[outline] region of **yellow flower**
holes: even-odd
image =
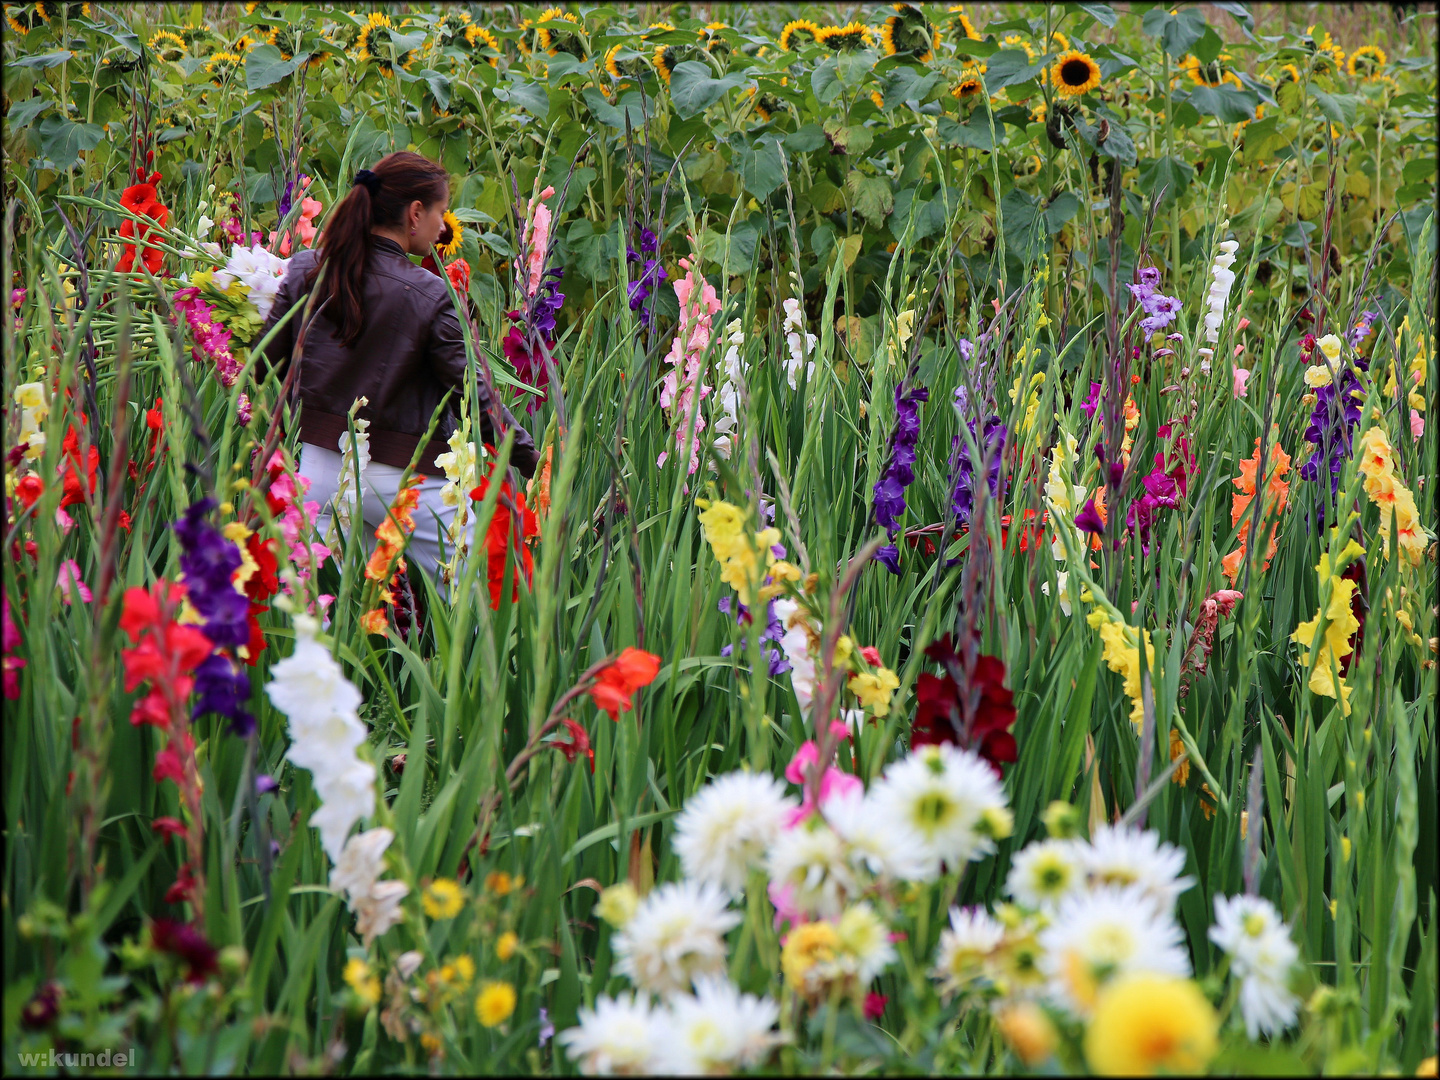
[[[567,34],[562,38],[560,34],[543,27],[538,30],[537,39],[541,48],[545,49],[550,55],[556,55],[562,43],[571,44],[572,48],[579,48],[578,38],[571,42],[575,35]],[[542,23],[554,20],[562,20],[579,25],[579,15],[557,8],[549,8],[542,12],[536,23]]]
[[[1110,670],[1123,675],[1123,690],[1132,703],[1130,718],[1138,732],[1143,725],[1143,706],[1141,696],[1140,656],[1139,651],[1140,633],[1134,628],[1112,616],[1105,609],[1097,609],[1087,616],[1088,624],[1099,631],[1103,646],[1103,658]],[[1144,635],[1148,669],[1154,673],[1154,649],[1147,630]]]
[[[379,1001],[381,994],[381,986],[379,978],[371,973],[369,965],[360,957],[353,957],[347,962],[343,975],[345,981],[352,989],[358,998],[367,1008],[373,1006]]]
[[[1002,41],[1002,45],[1008,48],[1019,48],[1026,52],[1028,58],[1034,60],[1037,54],[1032,46],[1021,36],[1017,34],[1007,34]]]
[[[517,998],[515,988],[507,981],[494,981],[485,983],[477,997],[475,1005],[476,1017],[485,1028],[493,1028],[504,1022],[513,1014]]]
[[[803,576],[800,569],[787,561],[781,560],[772,564],[768,569],[768,573],[771,583],[763,586],[759,589],[759,598],[763,601],[767,601],[773,597],[786,591],[785,582],[799,582]]]
[[[670,84],[672,74],[676,65],[681,60],[676,48],[665,45],[658,45],[652,57],[652,62],[666,85]]]
[[[1116,981],[1102,992],[1084,1040],[1085,1057],[1095,1072],[1104,1075],[1196,1074],[1203,1071],[1216,1052],[1218,1023],[1213,1008],[1193,981],[1151,974],[1136,974]]]
[[[883,717],[889,714],[893,692],[899,688],[899,681],[896,673],[885,667],[879,667],[875,673],[863,673],[852,676],[847,685],[860,702],[863,707],[871,709],[876,716]]]
[[[180,36],[170,31],[161,30],[154,33],[148,43],[148,47],[162,59],[167,60],[177,59],[185,50],[185,42]]]
[[[1314,659],[1308,684],[1313,693],[1333,698],[1340,697],[1345,715],[1349,713],[1350,689],[1338,675],[1338,662],[1353,651],[1348,639],[1360,626],[1351,609],[1351,601],[1355,588],[1355,582],[1338,576],[1338,565],[1334,565],[1327,574],[1325,556],[1322,561],[1316,568],[1323,587],[1328,577],[1331,588],[1329,604],[1312,619],[1298,625],[1290,638],[1301,646],[1300,661],[1302,667],[1311,668],[1313,651]],[[1322,616],[1328,621],[1322,637],[1319,629]]]
[[[853,21],[842,26],[834,26],[822,28],[816,37],[818,41],[835,51],[851,51],[874,46],[874,36],[870,29],[860,22]]]
[[[459,253],[464,235],[464,226],[448,208],[443,213],[442,221],[452,230],[452,237],[449,243],[439,249],[444,259],[448,260],[453,258]]]
[[[1034,1068],[1046,1061],[1052,1056],[1058,1040],[1055,1028],[1043,1011],[1032,1002],[1024,1001],[1004,1008],[996,1014],[997,1027],[1020,1059],[1027,1067]]]
[[[804,19],[796,19],[787,23],[782,30],[778,42],[780,48],[785,51],[793,51],[797,46],[797,38],[799,44],[813,43],[819,40],[822,27],[812,21]]]
[[[507,931],[497,939],[495,949],[497,957],[502,963],[512,958],[518,948],[518,936],[512,931]]]
[[[627,924],[636,912],[639,902],[639,896],[634,886],[627,881],[615,884],[602,891],[595,910],[598,915],[617,929]]]
[[[722,580],[736,590],[741,603],[751,603],[751,592],[764,578],[766,569],[776,562],[772,547],[780,542],[780,532],[772,527],[753,533],[753,543],[745,526],[746,512],[723,500],[708,501],[701,499],[696,503],[703,508],[699,518],[705,539],[709,542],[716,560],[720,563]]]
[[[826,970],[833,964],[840,946],[840,937],[835,927],[827,922],[810,922],[793,927],[782,950],[781,965],[785,978],[792,988],[802,993],[809,993],[819,988],[815,984],[827,974]]]
[[[1332,381],[1331,370],[1322,364],[1306,366],[1304,377],[1306,385],[1316,389],[1329,385]]]
[[[884,109],[884,98],[880,91],[876,90],[871,92],[870,98],[877,109]]]
[[[213,77],[212,81],[218,86],[227,78],[234,74],[239,68],[242,62],[241,57],[229,51],[218,51],[212,55],[205,65],[205,71]]]
[[[1063,97],[1078,97],[1100,86],[1101,74],[1098,64],[1088,54],[1071,49],[1060,54],[1050,68],[1050,75],[1057,93]]]
[[[422,893],[422,906],[426,915],[433,919],[450,919],[458,915],[463,906],[463,893],[459,885],[451,879],[440,878],[433,881]]]
[[[1221,53],[1216,59],[1204,64],[1196,57],[1192,55],[1186,57],[1182,66],[1194,84],[1215,88],[1229,83],[1238,89],[1244,88],[1238,76],[1228,65],[1231,60],[1229,54]]]
[[[499,41],[491,31],[483,27],[471,25],[464,30],[464,38],[468,46],[473,50],[488,49],[493,51],[496,55],[487,58],[489,63],[492,67],[498,67],[498,54],[502,51]]]
[[[523,878],[516,878],[505,871],[491,871],[486,876],[484,884],[485,889],[499,897],[503,897],[523,885]]]
[[[948,23],[949,33],[962,35],[966,38],[972,40],[980,40],[981,36],[978,32],[969,18],[964,11],[963,5],[953,5],[947,10],[951,17]]]

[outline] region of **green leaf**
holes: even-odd
[[[752,146],[742,144],[736,147],[732,163],[739,173],[745,188],[758,199],[763,200],[784,183],[786,172],[780,138],[773,135],[763,136]]]
[[[1144,13],[1141,29],[1149,36],[1159,38],[1163,49],[1172,57],[1179,58],[1189,53],[1207,29],[1203,13],[1198,8],[1188,7],[1172,14],[1163,6],[1157,6]]]
[[[22,130],[29,127],[32,122],[47,108],[51,105],[51,100],[41,95],[37,95],[26,99],[12,106],[9,113],[6,117],[6,125],[13,130]]]
[[[259,46],[249,52],[245,60],[247,90],[252,92],[272,85],[291,75],[303,61],[297,58],[283,59],[278,48],[269,44]]]
[[[447,111],[451,100],[451,86],[449,78],[438,72],[431,71],[423,74],[426,83],[429,88],[437,108],[442,111]]]
[[[1227,123],[1239,123],[1253,119],[1259,99],[1253,91],[1234,89],[1228,86],[1216,87],[1196,86],[1190,93],[1188,100],[1199,113],[1216,117]]]
[[[1356,120],[1357,98],[1353,95],[1336,94],[1332,95],[1312,87],[1311,93],[1321,111],[1332,123],[1344,127],[1353,127]]]
[[[1076,214],[1080,205],[1079,199],[1072,192],[1063,192],[1052,200],[1043,212],[1045,225],[1049,234],[1053,236],[1059,233],[1065,224]]]
[[[1202,64],[1209,64],[1218,58],[1223,48],[1224,42],[1214,30],[1207,26],[1203,34],[1191,51]]]
[[[1162,205],[1168,205],[1173,202],[1187,190],[1194,177],[1194,167],[1176,156],[1165,156],[1157,159],[1147,159],[1140,164],[1138,186],[1140,191],[1153,197],[1163,188],[1164,192]]]
[[[1079,2],[1077,3],[1067,3],[1065,7],[1067,11],[1079,10],[1089,15],[1104,26],[1110,28],[1115,26],[1119,17],[1108,4],[1087,2]]]
[[[847,178],[846,185],[851,194],[854,208],[871,224],[877,225],[890,213],[894,206],[894,197],[888,180],[883,177],[869,177],[857,170],[851,172]]]
[[[716,102],[730,89],[742,85],[748,81],[744,75],[732,73],[719,79],[711,78],[709,65],[699,61],[685,61],[678,64],[672,74],[670,86],[671,98],[677,113],[683,120],[697,115]]]
[[[984,75],[985,86],[988,93],[994,94],[1004,87],[1021,84],[1038,78],[1044,67],[1043,62],[1033,62],[1023,50],[1011,49],[998,51],[987,63],[987,68]]]
[[[510,87],[496,86],[492,92],[497,99],[508,102],[542,119],[548,115],[550,107],[549,95],[544,87],[536,82],[522,78],[515,80]]]
[[[937,126],[937,134],[943,140],[953,145],[968,147],[984,151],[990,151],[996,148],[995,136],[999,135],[1003,143],[1003,129],[998,129],[992,134],[989,122],[978,112],[970,120],[963,124],[946,117],[940,119]]]
[[[81,152],[92,150],[104,139],[104,130],[99,125],[74,123],[58,116],[50,116],[40,123],[39,130],[42,153],[51,160],[59,171],[66,171],[78,161]]]
[[[874,143],[874,130],[861,125],[847,126],[841,119],[833,119],[826,122],[824,132],[834,146],[849,154],[856,155],[863,155]]]
[[[719,265],[723,263],[730,274],[746,274],[753,267],[759,239],[758,228],[749,222],[739,222],[730,230],[728,255],[727,256],[725,234],[714,230],[706,230],[702,237],[702,254],[705,259]]]
[[[862,83],[875,63],[876,57],[872,50],[861,50],[843,53],[836,60],[836,73],[841,84],[848,89],[853,89]]]
[[[822,60],[813,70],[811,78],[812,88],[820,104],[825,105],[833,101],[839,96],[843,89],[837,77],[836,62],[833,57]]]
[[[807,123],[794,132],[786,136],[784,140],[785,148],[796,153],[802,153],[811,152],[819,149],[826,144],[824,132],[819,126],[813,123]]]
[[[66,50],[59,50],[35,56],[27,57],[7,62],[15,68],[28,68],[47,69],[61,65],[74,56],[73,52]]]

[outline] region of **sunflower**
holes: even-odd
[[[884,98],[880,91],[876,90],[871,92],[870,98],[875,106],[878,110],[883,110],[884,106]]]
[[[91,3],[58,3],[53,0],[43,0],[34,5],[34,13],[42,22],[47,23],[61,19],[63,14],[66,19],[79,17],[92,18],[93,10]]]
[[[886,55],[911,54],[921,63],[928,63],[933,57],[935,47],[939,41],[938,31],[918,9],[909,4],[897,3],[893,5],[898,14],[887,17],[881,31],[881,42]]]
[[[385,31],[393,30],[393,25],[388,15],[380,12],[371,12],[368,16],[367,21],[361,28],[355,43],[355,51],[356,59],[362,61],[371,58],[374,54],[374,46],[377,40],[377,35]]]
[[[1098,64],[1087,54],[1070,48],[1058,56],[1050,69],[1050,74],[1057,93],[1064,97],[1078,97],[1100,86],[1101,76]]]
[[[1008,34],[1003,38],[1002,45],[1008,48],[1020,48],[1026,53],[1028,58],[1033,61],[1037,55],[1035,49],[1022,36],[1015,34]]]
[[[440,254],[447,260],[454,258],[460,251],[464,233],[464,226],[449,209],[445,209],[442,218],[444,225],[451,230],[451,239],[448,244],[439,247]]]
[[[563,51],[583,60],[585,56],[583,45],[578,34],[565,30],[552,30],[543,26],[538,29],[537,36],[538,45],[553,57]],[[553,7],[543,11],[537,22],[542,24],[548,21],[563,21],[578,25],[580,20],[577,15]]]
[[[1301,76],[1299,71],[1294,64],[1284,64],[1280,70],[1280,74],[1276,79],[1277,86],[1282,85],[1288,82],[1301,83]]]
[[[1039,156],[1035,154],[1031,154],[1012,166],[1012,174],[1017,180],[1033,177],[1039,174],[1043,164]]]
[[[641,35],[641,40],[647,40],[653,36],[661,33],[672,32],[676,29],[673,25],[667,22],[658,22],[650,24],[646,30]]]
[[[1051,33],[1050,42],[1053,51],[1058,52],[1063,52],[1070,49],[1070,42],[1067,36],[1057,30]]]
[[[472,24],[471,14],[459,8],[448,8],[445,15],[440,19],[435,28],[438,34],[447,41],[463,34],[466,28]]]
[[[746,91],[746,96],[754,99],[754,106],[757,114],[763,122],[768,123],[773,119],[774,113],[782,107],[781,102],[775,96],[768,94],[760,94],[757,87],[753,86]]]
[[[680,54],[673,46],[659,45],[652,56],[652,62],[666,85],[670,84],[672,74],[676,65],[680,60]]]
[[[258,47],[259,43],[247,35],[242,35],[235,43],[232,47],[232,51],[243,55],[252,49]]]
[[[853,51],[874,46],[874,36],[871,30],[862,23],[853,21],[843,26],[823,27],[816,40],[837,52],[844,51]]]
[[[730,48],[729,42],[718,36],[718,31],[727,28],[727,24],[720,22],[710,22],[702,29],[697,30],[697,35],[704,43],[705,50],[720,55],[729,54]]]
[[[490,30],[476,25],[468,25],[463,32],[463,37],[466,44],[472,51],[478,51],[482,49],[492,50],[495,54],[486,58],[492,67],[498,67],[498,54],[502,51],[500,42]]]
[[[1332,75],[1345,64],[1346,57],[1344,51],[1333,40],[1329,32],[1322,30],[1319,39],[1315,34],[1316,26],[1307,27],[1305,44],[1312,54],[1312,63],[1315,71]]]
[[[1244,89],[1239,77],[1228,67],[1231,57],[1223,52],[1214,60],[1208,63],[1202,63],[1196,56],[1188,55],[1181,65],[1191,80],[1197,85],[1215,88],[1229,83],[1239,89]]]
[[[200,23],[187,23],[181,27],[179,34],[189,50],[195,55],[198,46],[210,44],[213,38],[214,31],[208,24]]]
[[[819,41],[822,29],[819,25],[812,21],[804,19],[797,19],[789,22],[784,26],[778,40],[779,48],[784,51],[793,51],[797,48],[796,38],[802,45]]]
[[[123,47],[117,47],[109,50],[102,58],[102,63],[107,70],[119,73],[127,73],[135,70],[144,64],[144,53],[135,53]]]
[[[1352,77],[1374,79],[1387,62],[1387,55],[1379,46],[1367,45],[1354,50],[1348,61],[1347,70]]]
[[[186,46],[184,40],[178,35],[170,31],[161,30],[154,33],[148,43],[148,47],[163,60],[176,60],[185,50]]]
[[[953,5],[948,10],[950,17],[947,28],[952,35],[961,36],[973,40],[980,40],[981,36],[965,13],[963,5]]]
[[[242,60],[240,56],[230,52],[221,50],[214,53],[207,62],[205,66],[205,72],[211,76],[215,86],[224,86],[224,81],[240,69]]]
[[[979,94],[983,89],[983,83],[980,77],[984,70],[984,67],[968,66],[962,70],[960,81],[950,90],[953,97],[963,100]]]
[[[1042,100],[1035,105],[1030,111],[1029,116],[1031,122],[1039,123],[1043,123],[1046,117],[1047,109],[1045,102]]]

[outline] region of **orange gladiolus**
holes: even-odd
[[[589,691],[597,706],[609,714],[612,720],[618,721],[618,713],[633,709],[633,695],[639,689],[652,683],[659,671],[660,659],[657,655],[628,646],[614,662],[599,672],[596,683]]]
[[[1255,441],[1255,455],[1240,462],[1240,474],[1232,482],[1240,492],[1232,497],[1232,525],[1239,525],[1239,547],[1222,559],[1222,570],[1231,582],[1235,581],[1247,550],[1250,524],[1248,514],[1256,489],[1256,480],[1259,469],[1259,437]],[[1276,441],[1271,446],[1262,512],[1262,516],[1278,517],[1288,506],[1289,483],[1282,479],[1291,469],[1291,458]],[[1272,521],[1267,540],[1267,547],[1262,570],[1267,569],[1278,548],[1276,536],[1279,521]]]

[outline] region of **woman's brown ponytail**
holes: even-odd
[[[320,238],[320,260],[309,281],[312,285],[321,265],[330,264],[321,284],[317,302],[329,301],[324,312],[337,329],[340,343],[352,347],[363,333],[365,319],[363,279],[368,267],[372,228],[399,224],[407,208],[417,199],[428,207],[447,198],[449,177],[442,166],[416,153],[404,151],[387,155],[370,170],[360,169],[349,193],[336,206]]]

